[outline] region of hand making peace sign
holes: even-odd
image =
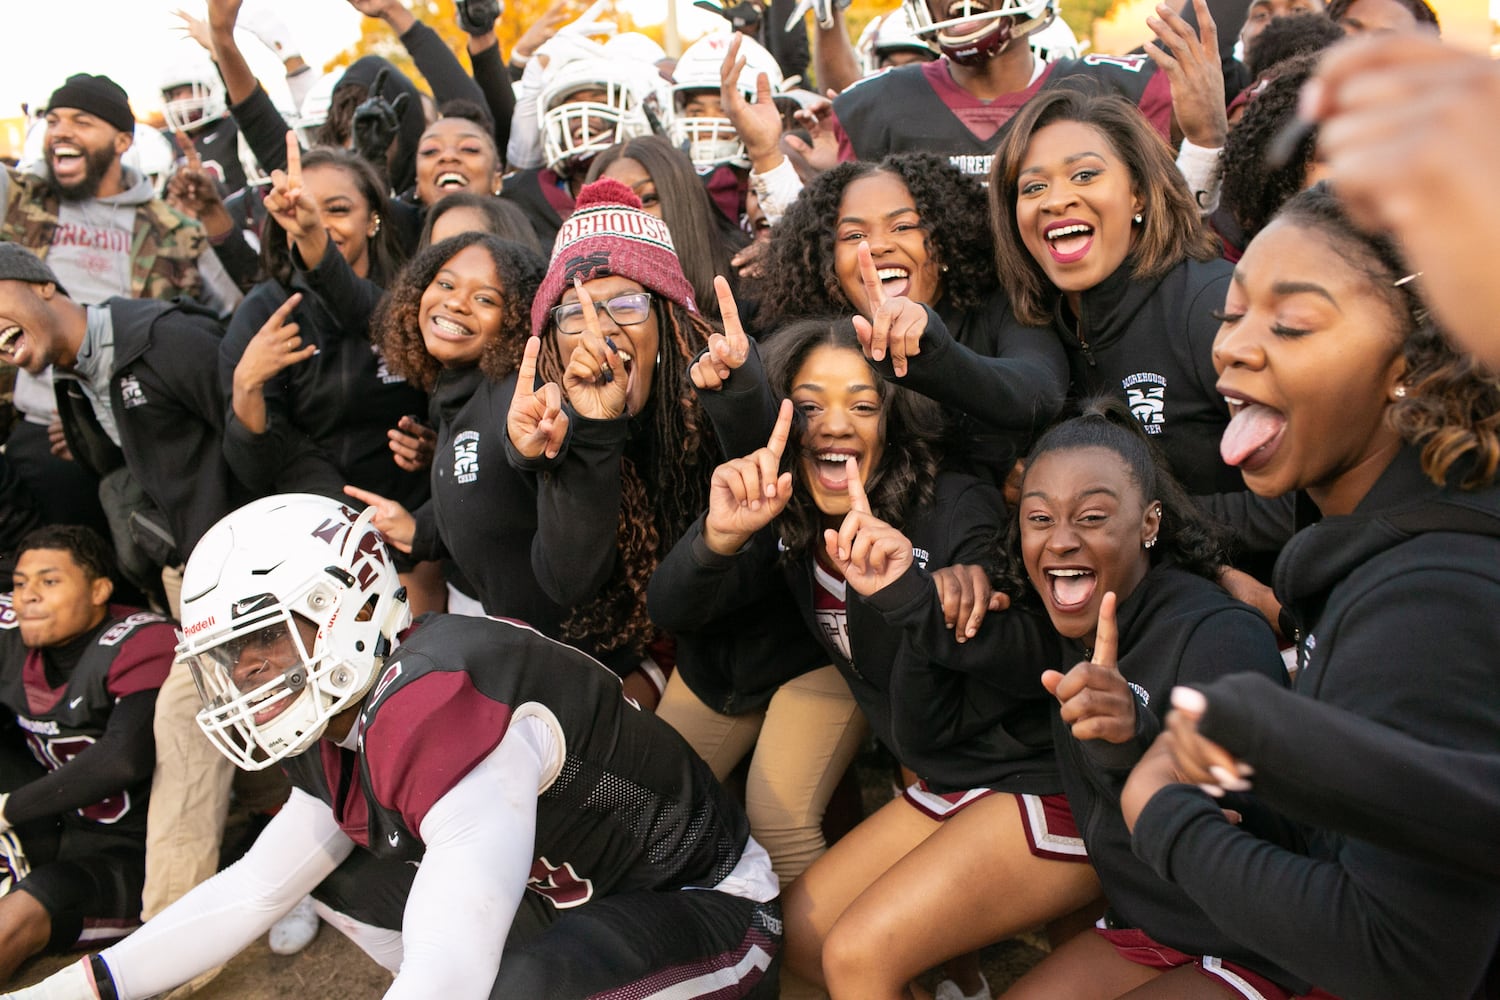
[[[513,448],[525,458],[534,459],[544,455],[549,459],[557,456],[567,435],[568,417],[562,410],[562,391],[555,382],[548,382],[539,388],[535,386],[538,358],[542,341],[533,335],[527,341],[517,375],[516,387],[507,416],[507,432]]]
[[[901,377],[907,374],[909,357],[920,353],[922,336],[927,327],[927,311],[922,305],[904,296],[886,296],[867,242],[862,241],[857,250],[860,273],[867,294],[871,320],[857,314],[853,318],[854,327],[866,357],[876,361],[884,360],[889,352],[895,375]]]

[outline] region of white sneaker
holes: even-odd
[[[310,897],[304,897],[294,908],[281,918],[271,927],[268,937],[269,948],[273,953],[284,956],[296,954],[306,948],[316,936],[320,922]]]
[[[993,1000],[990,991],[986,978],[980,973],[981,984],[977,992],[966,996],[952,979],[945,979],[938,984],[933,994],[934,1000]]]

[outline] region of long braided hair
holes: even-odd
[[[645,411],[631,419],[637,425],[634,445],[628,449],[621,463],[621,502],[617,532],[618,558],[610,578],[597,596],[577,607],[561,627],[564,638],[602,652],[625,648],[640,654],[656,634],[646,609],[647,585],[662,556],[708,506],[709,481],[719,458],[711,427],[698,403],[688,375],[691,364],[704,351],[715,328],[695,312],[653,293],[659,333],[659,355],[653,376],[651,398]],[[565,364],[556,335],[544,338],[538,365],[542,379],[561,384]]]

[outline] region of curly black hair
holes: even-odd
[[[1266,225],[1284,203],[1306,186],[1306,177],[1315,157],[1317,133],[1315,128],[1304,137],[1284,165],[1273,169],[1266,161],[1267,150],[1296,115],[1301,88],[1317,67],[1318,55],[1310,52],[1278,64],[1275,76],[1262,82],[1259,90],[1247,104],[1242,118],[1230,129],[1221,158],[1221,202],[1243,230],[1246,243]]]
[[[932,505],[940,459],[937,431],[941,424],[938,405],[926,397],[877,376],[872,368],[871,375],[882,402],[884,447],[881,461],[868,477],[866,490],[873,515],[899,529],[916,513]],[[844,317],[799,320],[779,331],[766,345],[764,360],[769,383],[776,398],[788,398],[797,375],[811,352],[825,346],[849,350],[868,366],[851,319]],[[807,426],[799,411],[783,459],[800,485],[775,523],[781,538],[783,563],[806,560],[822,542],[824,528],[829,526],[802,482],[802,438]]]
[[[648,410],[635,418],[645,424],[621,462],[621,503],[617,533],[619,555],[610,579],[593,599],[579,604],[562,626],[563,639],[599,651],[627,648],[640,655],[657,634],[646,607],[648,583],[662,557],[707,508],[710,478],[718,460],[718,446],[687,373],[715,330],[703,317],[654,294],[660,344]],[[565,363],[555,332],[543,338],[538,367],[542,379],[561,384]]]
[[[380,348],[390,370],[423,392],[430,392],[442,367],[427,351],[419,323],[421,297],[443,266],[460,251],[481,244],[489,254],[505,298],[500,331],[486,345],[477,364],[488,380],[500,381],[519,365],[530,330],[530,307],[546,269],[546,262],[531,248],[481,232],[468,232],[449,238],[423,250],[402,269],[374,313],[371,324],[372,339]]]
[[[1318,231],[1332,246],[1340,259],[1363,272],[1392,308],[1394,333],[1401,338],[1407,394],[1387,407],[1387,420],[1406,441],[1420,445],[1423,470],[1436,485],[1451,482],[1468,491],[1491,485],[1500,469],[1500,379],[1448,343],[1420,296],[1420,276],[1412,274],[1393,241],[1382,235],[1369,233],[1354,224],[1331,188],[1321,183],[1289,200],[1275,221]]]
[[[1214,581],[1227,560],[1225,541],[1220,529],[1205,516],[1168,470],[1167,463],[1123,401],[1109,395],[1082,401],[1079,414],[1056,424],[1039,438],[1025,461],[1029,470],[1041,456],[1052,452],[1104,447],[1121,457],[1146,504],[1156,501],[1162,505],[1157,544],[1145,551],[1152,566],[1166,563]],[[1019,508],[1009,521],[1007,549],[1010,563],[1005,588],[1015,596],[1030,584],[1021,556]]]
[[[1309,53],[1320,52],[1344,38],[1344,31],[1326,13],[1316,12],[1273,18],[1256,38],[1248,45],[1245,62],[1253,78],[1259,80],[1270,74],[1277,65],[1289,59]]]
[[[17,558],[29,551],[42,549],[68,552],[89,581],[103,578],[111,579],[115,576],[116,564],[113,546],[95,531],[85,526],[60,524],[40,527],[26,534],[15,548]]]
[[[880,172],[897,175],[912,195],[926,235],[928,251],[943,268],[943,301],[959,312],[978,306],[999,284],[992,265],[994,249],[990,228],[981,222],[986,216],[988,201],[979,180],[964,174],[939,157],[925,153],[891,154],[877,163],[855,161],[839,164],[810,183],[774,228],[767,252],[766,277],[761,293],[763,321],[756,325],[771,331],[792,320],[808,316],[852,314],[858,310],[844,294],[834,269],[834,248],[840,207],[845,189],[854,181]]]

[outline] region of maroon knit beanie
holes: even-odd
[[[532,304],[533,334],[542,337],[549,324],[551,311],[576,276],[586,281],[605,276],[622,276],[638,282],[644,288],[693,312],[698,312],[691,286],[684,275],[666,223],[644,212],[639,199],[629,187],[612,178],[601,178],[581,188],[572,215],[563,223],[556,238],[548,271]]]

